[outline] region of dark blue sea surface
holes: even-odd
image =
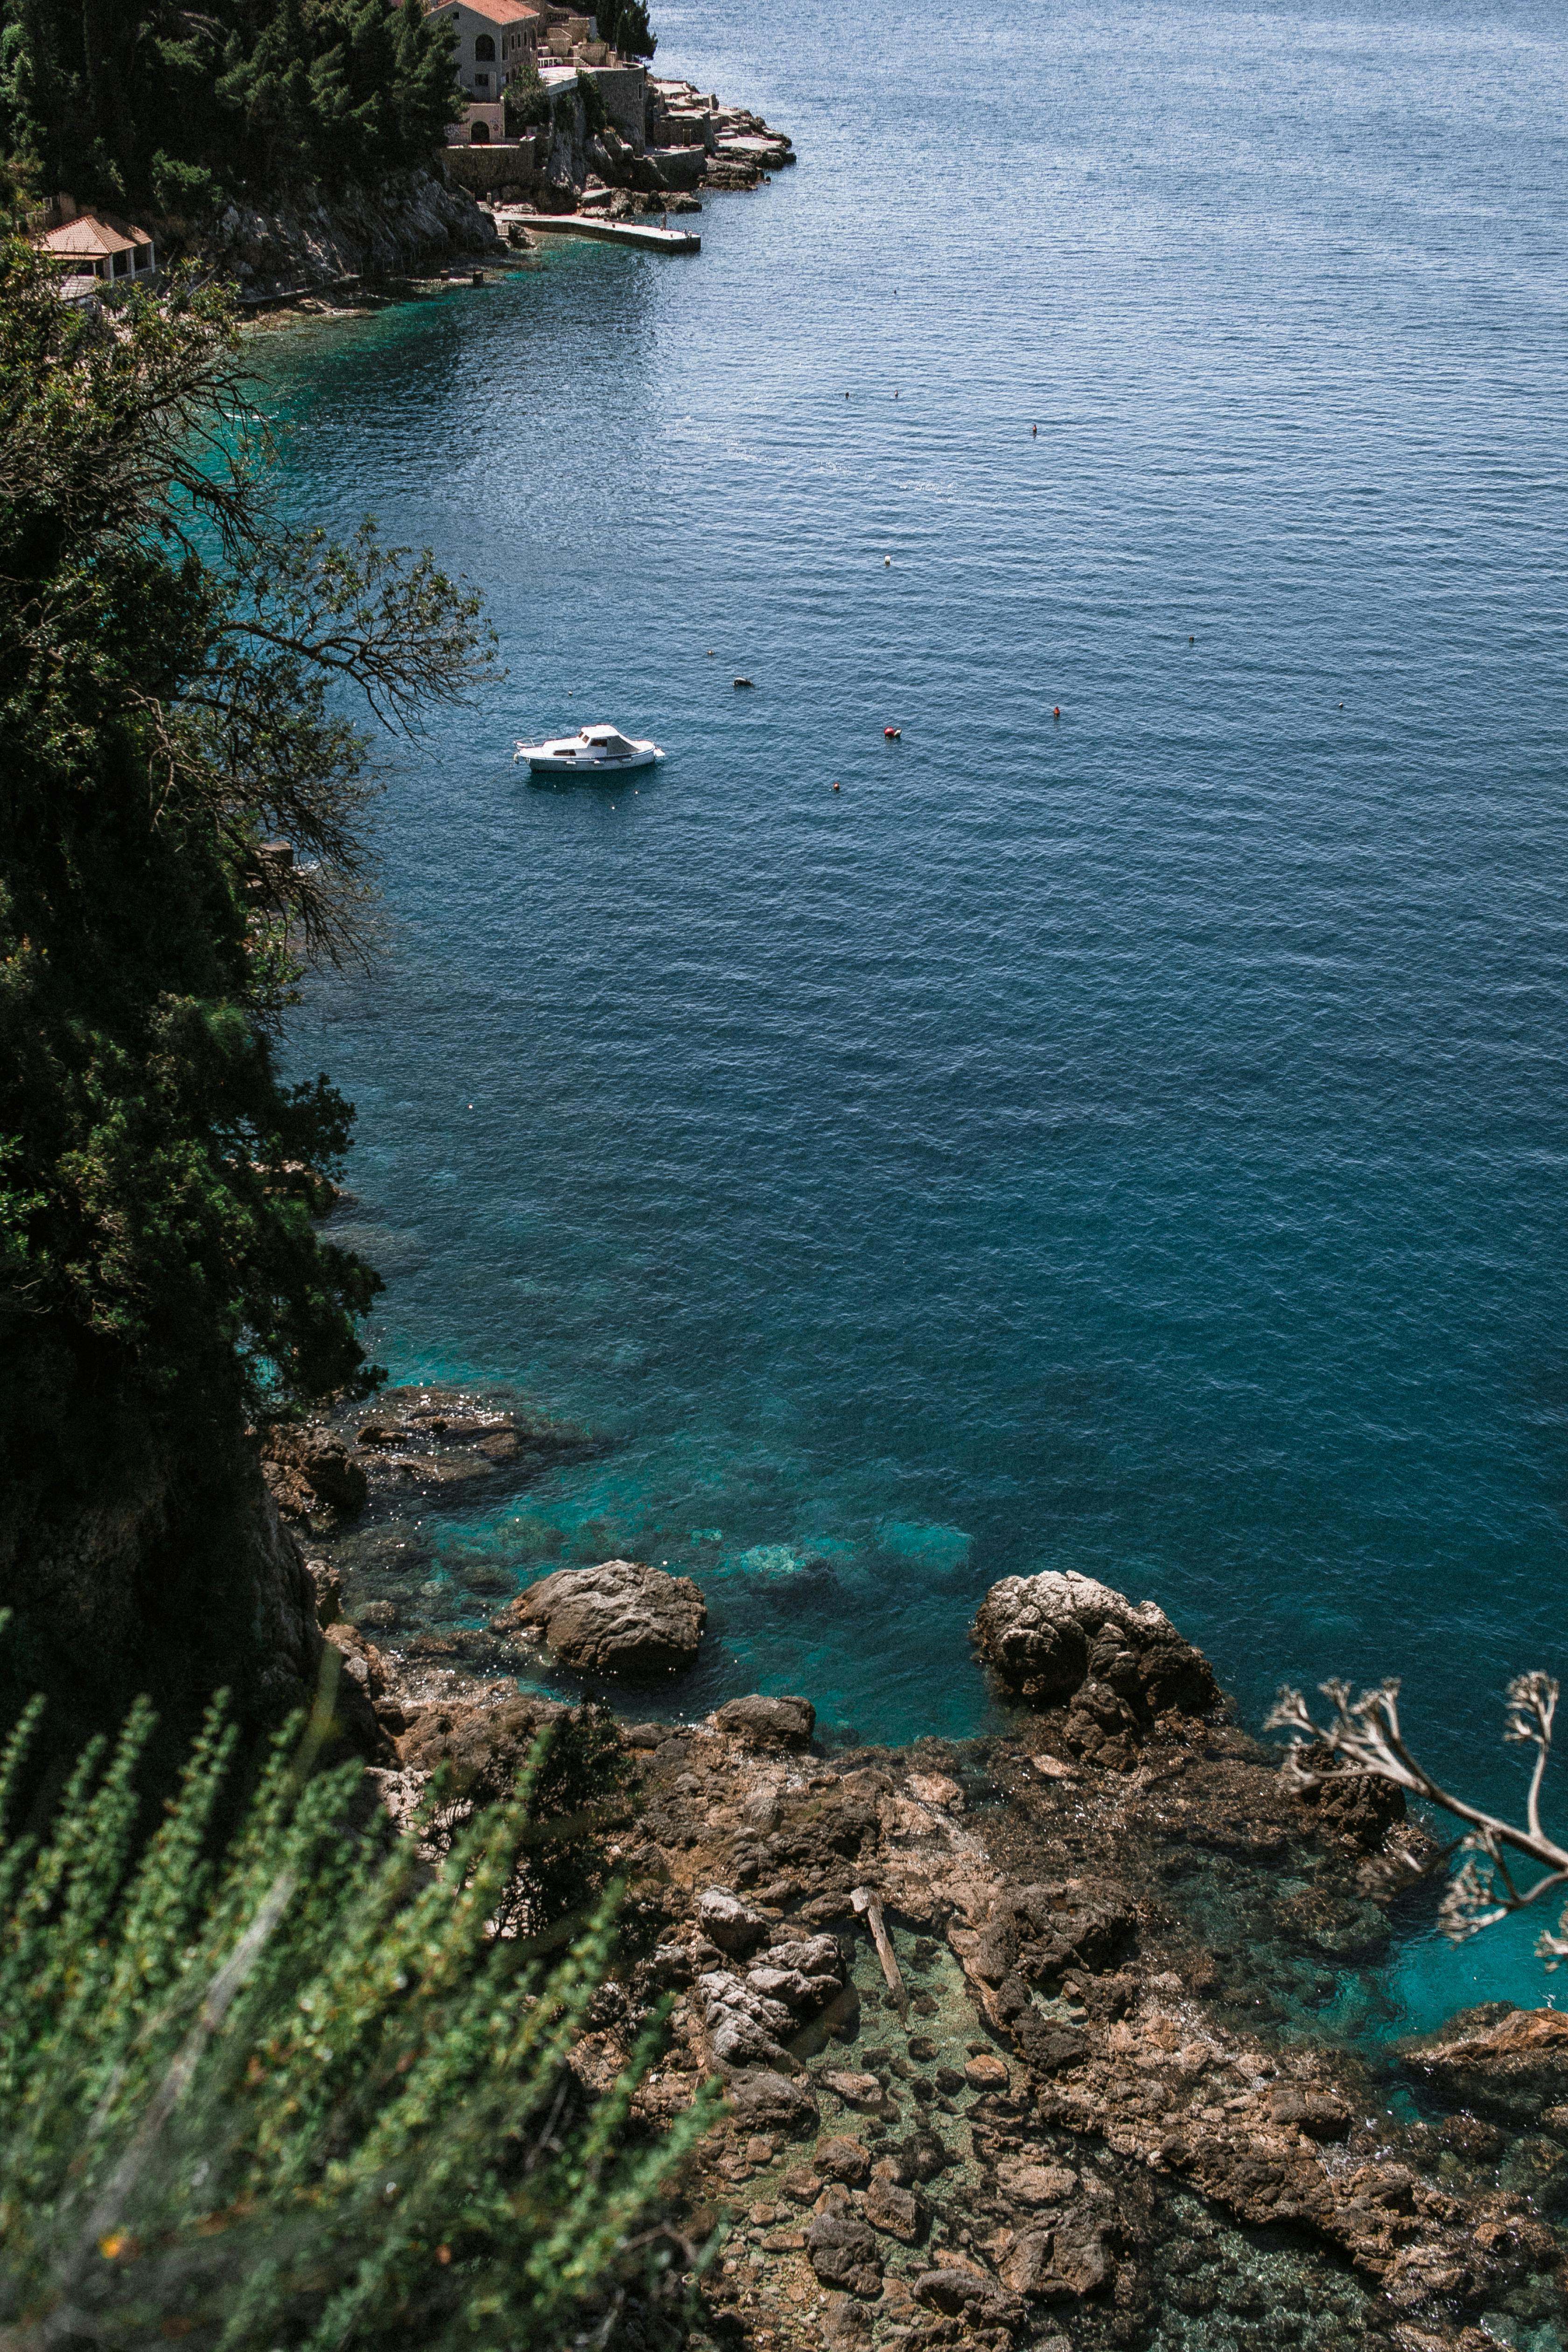
[[[345,1232],[387,1272],[372,1341],[395,1375],[507,1381],[612,1442],[504,1511],[427,1521],[443,1575],[633,1554],[698,1576],[711,1605],[709,1659],[672,1710],[756,1687],[805,1691],[834,1738],[975,1732],[994,1718],[964,1630],[994,1578],[1069,1566],[1163,1603],[1258,1724],[1279,1680],[1404,1674],[1410,1726],[1436,1763],[1501,1802],[1521,1775],[1496,1741],[1508,1675],[1562,1661],[1568,1534],[1568,35],[1557,0],[1303,5],[718,5],[658,8],[659,63],[788,128],[803,161],[755,194],[709,198],[696,259],[565,246],[512,280],[258,344],[288,442],[287,497],[338,528],[370,510],[484,586],[510,675],[402,757],[382,814],[388,938],[374,979],[318,985],[291,1037],[300,1069],[329,1068],[360,1108]],[[1426,1935],[1404,1948],[1373,2024],[1389,2032],[1479,1991],[1542,1997],[1527,1936],[1451,1954]],[[538,790],[509,764],[512,738],[605,718],[665,744],[668,764],[639,787]]]

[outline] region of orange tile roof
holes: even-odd
[[[128,225],[129,233],[124,235],[94,215],[87,214],[47,233],[34,240],[42,249],[62,257],[100,257],[132,249],[137,246],[149,244],[153,240],[132,225]]]
[[[538,17],[540,12],[537,8],[525,5],[525,0],[463,0],[463,5],[489,23],[498,25],[513,24]],[[438,8],[448,5],[448,0],[436,0]]]

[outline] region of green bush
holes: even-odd
[[[153,157],[150,176],[153,202],[163,214],[194,219],[213,211],[221,200],[222,190],[214,173],[204,166],[177,160],[161,149]]]
[[[515,70],[504,91],[504,121],[506,137],[516,138],[550,119],[551,110],[549,96],[537,65],[526,58],[522,65]]]
[[[138,1775],[153,1718],[140,1704],[112,1747],[100,1740],[81,1756],[45,1835],[0,1843],[0,2323],[12,2347],[58,2343],[123,2352],[155,2339],[185,2341],[195,2352],[391,2352],[391,2347],[550,2346],[624,2290],[628,2269],[668,2260],[648,2208],[710,2116],[704,2098],[668,2134],[637,2139],[630,2100],[661,2039],[657,2013],[613,2089],[591,2098],[567,2063],[611,1963],[616,1889],[567,1938],[495,1933],[496,1908],[530,1853],[549,1841],[539,1801],[546,1738],[508,1799],[476,1813],[435,1865],[364,1803],[358,1766],[315,1773],[297,1725],[276,1739],[229,1834],[218,1832],[237,1769],[237,1733],[216,1703],[153,1835],[142,1837]],[[32,1705],[0,1759],[0,1837],[22,1784],[40,1709]]]
[[[583,106],[586,131],[590,136],[606,128],[608,119],[603,98],[592,75],[579,68],[576,75],[577,92]]]

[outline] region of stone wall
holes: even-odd
[[[610,121],[622,136],[640,147],[647,137],[647,77],[646,68],[640,65],[585,68],[586,77],[595,85]]]

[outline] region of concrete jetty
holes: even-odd
[[[664,252],[700,252],[701,237],[694,232],[627,222],[602,220],[580,215],[540,215],[507,212],[505,226],[518,226],[531,234],[574,236]]]

